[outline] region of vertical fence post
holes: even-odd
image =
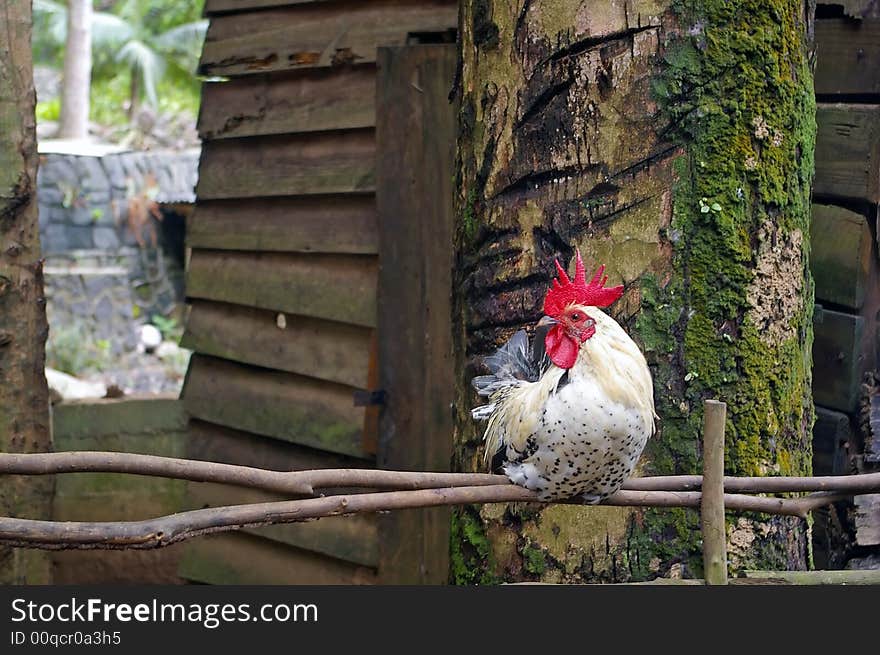
[[[726,414],[726,403],[714,400],[705,400],[704,405],[703,467],[703,477],[701,503],[701,524],[703,544],[704,578],[708,585],[727,585],[727,560],[723,478],[724,474],[724,438]]]

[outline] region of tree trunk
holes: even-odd
[[[130,122],[134,121],[140,107],[140,98],[141,94],[140,75],[139,70],[136,66],[132,66],[130,70],[130,88],[129,95],[130,97],[127,116]]]
[[[59,138],[84,139],[88,137],[89,100],[92,59],[91,46],[92,0],[69,0],[67,14],[67,32],[63,76]]]
[[[642,458],[640,474],[700,473],[700,430],[703,398],[717,398],[728,403],[726,471],[744,475],[798,475],[810,472],[813,411],[810,389],[813,298],[807,244],[815,126],[810,53],[812,3],[807,0],[630,0],[608,3],[465,0],[462,5],[455,302],[457,370],[462,372],[456,388],[456,465],[459,470],[481,470],[481,430],[468,414],[478,400],[468,384],[480,360],[517,329],[537,322],[556,258],[568,263],[579,246],[589,269],[606,263],[610,284],[625,283],[625,295],[610,310],[642,347],[653,370],[659,429]],[[458,583],[524,580],[565,581],[620,581],[670,575],[701,576],[699,517],[694,511],[491,505],[457,511],[453,524],[452,577]],[[727,515],[731,568],[803,568],[808,558],[805,522],[798,519]]]
[[[0,13],[0,32],[7,40],[0,52],[0,381],[0,452],[42,452],[51,450],[48,392],[44,371],[44,345],[47,334],[37,213],[36,188],[37,161],[34,108],[35,100],[31,56],[31,4],[27,2],[5,2]],[[49,518],[52,484],[50,479],[0,476],[0,515],[44,519]],[[49,583],[49,558],[41,551],[27,551],[0,546],[0,583]]]

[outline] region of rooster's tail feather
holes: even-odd
[[[541,376],[549,362],[542,350],[539,354],[534,351],[527,334],[524,330],[519,330],[503,345],[493,354],[485,358],[484,362],[491,373],[473,378],[472,383],[480,396],[492,397],[496,393],[525,382],[536,382]],[[473,411],[483,413],[483,408],[492,406],[486,405]]]

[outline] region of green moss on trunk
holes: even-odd
[[[808,268],[809,203],[815,133],[815,110],[804,3],[795,1],[726,3],[722,0],[681,0],[674,8],[684,34],[667,47],[665,70],[655,83],[655,95],[675,127],[674,137],[687,151],[680,159],[671,230],[675,276],[664,288],[651,278],[642,281],[642,308],[635,325],[653,365],[662,432],[646,449],[653,472],[694,474],[700,470],[698,440],[702,399],[713,397],[728,402],[726,469],[732,475],[802,475],[811,472],[810,432],[814,416],[810,392],[813,294]],[[803,566],[807,555],[802,523],[794,519],[771,519],[762,530],[756,520],[731,524],[731,535],[749,529],[758,536],[750,544],[749,564],[760,568]],[[645,524],[648,538],[637,547],[649,557],[667,548],[655,537],[682,531],[680,519],[667,512],[650,511]],[[696,567],[696,523],[691,521],[690,535],[680,542]]]

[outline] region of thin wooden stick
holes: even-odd
[[[496,484],[508,482],[506,477],[497,475],[393,471],[369,469],[325,469],[301,471],[275,471],[244,466],[141,454],[95,451],[71,451],[65,452],[30,454],[0,453],[0,474],[33,475],[92,472],[134,474],[200,482],[223,483],[296,496],[312,496],[320,489],[337,488],[419,489]]]
[[[700,513],[703,544],[704,577],[708,585],[727,585],[727,566],[725,509],[723,476],[724,468],[724,438],[726,415],[726,403],[707,399],[704,403],[703,456],[703,481]]]
[[[217,482],[291,495],[309,496],[327,488],[418,489],[508,484],[506,476],[475,473],[439,473],[366,469],[327,469],[300,471],[277,471],[212,462],[127,453],[95,451],[71,451],[67,452],[28,454],[0,453],[0,474],[40,475],[88,472],[134,474],[202,482]],[[830,491],[853,494],[880,492],[880,473],[843,476],[793,477],[724,477],[724,490],[728,493],[776,493]],[[624,483],[623,489],[635,491],[700,491],[703,476],[695,475],[631,478]]]
[[[500,485],[367,493],[221,507],[189,511],[142,521],[102,522],[59,522],[12,518],[0,518],[0,542],[11,546],[52,549],[145,549],[162,547],[204,534],[241,529],[245,527],[304,521],[339,515],[450,505],[519,501],[538,502],[535,492],[508,483]],[[815,507],[830,502],[835,497],[823,494],[821,498],[782,499],[745,496],[732,494],[724,496],[728,509],[802,516]],[[697,492],[618,491],[603,503],[607,505],[663,507],[699,507],[701,494]]]
[[[724,476],[724,490],[728,493],[788,493],[830,491],[845,493],[852,495],[880,491],[880,473],[870,473],[844,476],[810,476],[800,477],[788,476],[766,477],[746,477]],[[639,478],[632,478],[626,481],[623,488],[635,490],[666,490],[695,491],[701,489],[703,478],[699,475],[681,475],[677,476],[658,476]]]

